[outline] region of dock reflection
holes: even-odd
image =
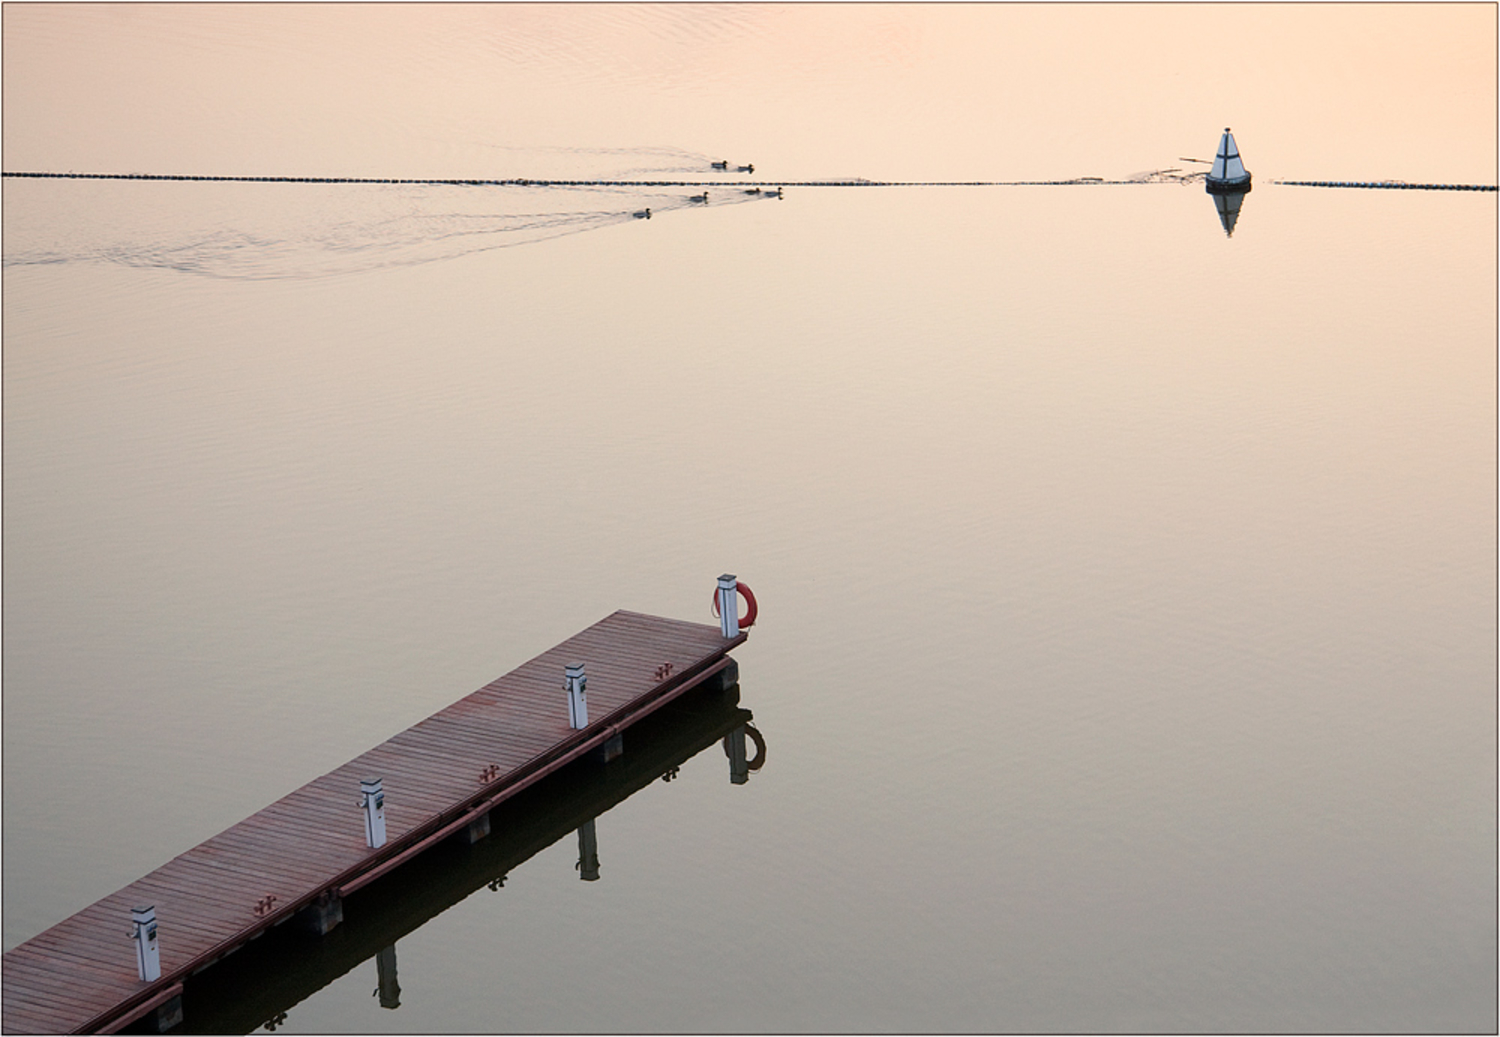
[[[381,949],[376,955],[377,971],[377,985],[374,995],[379,997],[380,1007],[387,1009],[395,1009],[400,1007],[400,989],[397,977],[396,951],[394,943]]]
[[[723,745],[730,784],[743,784],[764,760],[764,739],[749,723],[754,715],[739,706],[739,686],[711,687],[691,692],[625,731],[624,754],[606,764],[592,758],[580,760],[492,810],[490,835],[469,846],[461,834],[347,897],[343,922],[326,936],[316,937],[288,925],[273,930],[184,984],[182,1022],[171,1033],[246,1033],[263,1027],[270,1031],[285,1022],[289,1009],[339,978],[374,961],[375,991],[382,1009],[400,1007],[396,946],[399,940],[480,888],[501,889],[509,872],[558,841],[577,834],[580,878],[591,882],[600,879],[596,819],[626,798],[675,772],[680,765],[704,750]],[[756,746],[756,757],[746,759],[746,738]]]

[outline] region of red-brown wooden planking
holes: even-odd
[[[4,1033],[59,1033],[102,1028],[320,894],[352,881],[442,828],[484,799],[503,796],[509,785],[521,786],[538,768],[585,753],[609,726],[624,727],[658,701],[691,687],[697,676],[745,638],[724,639],[717,627],[619,611],[344,765],[296,790],[143,877],[4,954],[0,974]],[[162,978],[148,985],[137,978],[134,944],[127,937],[131,906],[155,905],[160,935]],[[381,776],[386,799],[387,844],[373,851],[365,845],[362,816],[356,805],[360,778]],[[589,729],[581,733],[569,728],[563,668],[576,661],[586,664]],[[267,894],[277,897],[269,914],[255,915],[256,903]],[[493,781],[480,778],[491,765],[500,769]],[[657,673],[668,662],[672,670],[663,680]]]

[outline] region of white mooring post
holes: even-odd
[[[718,602],[721,624],[721,632],[724,638],[732,638],[739,635],[738,601],[738,591],[737,576],[725,573],[718,578]]]
[[[588,726],[588,713],[586,695],[586,681],[584,663],[575,663],[565,667],[565,688],[567,693],[570,727],[580,730]]]
[[[367,844],[372,848],[378,848],[386,843],[386,830],[383,807],[384,799],[381,778],[361,779],[360,788],[361,794],[360,805],[364,812],[365,833],[367,838]]]
[[[133,926],[130,935],[136,942],[137,963],[139,976],[142,981],[151,982],[158,980],[161,975],[157,922],[153,906],[132,908],[132,920]]]

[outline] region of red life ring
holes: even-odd
[[[742,582],[737,582],[737,591],[745,596],[748,608],[746,615],[738,621],[741,630],[751,627],[756,619],[758,611],[757,603],[754,595],[750,588]],[[713,595],[712,610],[716,617],[720,615],[719,598],[718,590],[716,587]]]

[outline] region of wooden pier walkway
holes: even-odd
[[[607,766],[574,764],[501,803],[491,814],[492,834],[472,845],[456,838],[359,890],[345,902],[343,922],[326,938],[311,937],[293,925],[278,927],[184,984],[182,1033],[247,1034],[267,1026],[276,1030],[305,1000],[354,970],[372,981],[394,979],[403,941],[427,922],[473,895],[509,897],[508,878],[523,886],[536,882],[536,873],[513,875],[537,854],[562,842],[562,851],[539,867],[568,869],[573,856],[579,883],[610,882],[617,828],[607,814],[634,795],[672,795],[663,783],[691,758],[703,753],[701,764],[722,767],[729,786],[745,784],[758,767],[735,767],[734,736],[759,740],[752,712],[740,705],[738,688],[711,681],[687,692],[629,729],[627,751]],[[496,933],[492,952],[524,951],[524,934]],[[408,977],[402,988],[420,998],[428,980],[420,974]],[[592,877],[583,869],[586,827],[596,855]],[[731,809],[737,800],[727,796],[723,804]],[[496,976],[497,992],[506,980]],[[399,1007],[381,1000],[382,1008]]]
[[[631,724],[733,665],[725,654],[745,640],[743,631],[726,638],[719,627],[619,611],[339,768],[315,780],[3,955],[0,967],[1,1028],[7,1033],[114,1032],[180,997],[183,981],[272,927],[298,917],[316,927],[341,918],[341,899],[446,838],[487,824],[491,808],[575,759],[614,742]],[[134,942],[128,938],[132,908],[154,905],[160,934],[161,978],[150,982],[139,979]],[[387,841],[373,850],[366,841],[364,814],[357,806],[362,778],[383,779]],[[586,668],[589,723],[582,730],[570,727],[564,668],[580,661]]]

